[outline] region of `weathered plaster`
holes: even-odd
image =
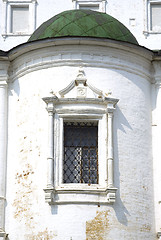
[[[109,225],[108,215],[109,211],[104,211],[98,212],[97,210],[96,215],[96,217],[92,220],[86,222],[86,240],[95,240],[97,239],[102,240],[106,239],[106,232],[109,231],[110,226]]]
[[[123,47],[117,55],[112,58],[115,68],[105,67],[101,65],[95,66],[90,58],[88,53],[87,58],[81,60],[87,79],[92,85],[106,93],[111,92],[114,97],[120,99],[116,108],[114,115],[114,129],[113,133],[114,151],[114,184],[118,189],[116,196],[116,202],[112,207],[99,204],[88,205],[88,196],[84,194],[87,199],[86,204],[68,204],[56,206],[50,206],[45,203],[44,194],[43,190],[46,186],[47,174],[47,153],[48,131],[48,114],[45,108],[46,106],[42,99],[47,96],[52,89],[56,94],[63,89],[74,80],[77,75],[79,68],[77,60],[79,56],[77,48],[73,48],[73,53],[75,50],[75,57],[72,64],[68,64],[67,60],[60,64],[52,66],[50,59],[49,61],[50,67],[35,69],[31,62],[31,67],[35,70],[26,72],[26,68],[22,69],[22,75],[15,74],[14,82],[10,74],[9,93],[8,146],[7,202],[6,213],[7,217],[6,222],[6,230],[9,235],[10,240],[25,240],[31,236],[36,239],[46,238],[60,240],[68,239],[77,240],[91,239],[94,234],[104,240],[123,239],[129,240],[134,239],[144,240],[145,239],[155,239],[156,233],[154,226],[153,183],[152,160],[151,110],[151,82],[150,80],[151,72],[149,68],[151,59],[151,54],[145,50],[145,54],[133,49],[126,61],[125,56],[120,69],[118,62],[118,54],[123,57],[122,53],[128,54],[126,46]],[[138,63],[135,64],[136,59],[131,62],[129,60],[134,51],[141,64],[146,59],[143,71]],[[13,54],[12,68],[21,59],[23,65],[23,55],[14,60]],[[126,68],[131,68],[133,64],[136,72],[141,70],[143,74],[135,74],[135,71],[126,71]],[[111,51],[105,53],[109,62]],[[92,224],[96,226],[97,232],[92,228]],[[97,61],[101,63],[101,58],[97,57]],[[28,57],[24,56],[24,63]],[[44,60],[41,65],[44,66]],[[76,192],[74,197],[77,198]],[[84,49],[82,45],[80,49]],[[32,52],[34,56],[34,48]],[[88,59],[89,64],[86,64]],[[43,50],[45,53],[45,46]]]

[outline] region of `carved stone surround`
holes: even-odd
[[[112,124],[113,114],[118,99],[112,98],[98,89],[94,87],[88,82],[82,69],[81,68],[75,80],[71,82],[68,86],[56,94],[51,91],[51,96],[43,98],[47,105],[47,109],[49,116],[49,132],[48,147],[49,147],[47,160],[48,164],[48,172],[47,187],[44,189],[46,202],[50,204],[64,204],[71,203],[94,204],[106,204],[115,202],[116,192],[117,189],[114,186],[114,177],[113,173],[114,169],[113,144],[113,128]],[[98,155],[99,177],[99,184],[64,184],[63,181],[63,120],[78,121],[98,121]]]

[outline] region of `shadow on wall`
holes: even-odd
[[[126,226],[128,225],[128,221],[126,215],[130,215],[128,211],[124,205],[120,197],[120,180],[119,163],[118,148],[118,144],[116,132],[114,134],[114,141],[115,145],[114,149],[115,167],[114,165],[115,173],[115,187],[119,188],[118,189],[117,191],[116,202],[113,207],[114,210],[117,218],[120,223]],[[115,129],[119,129],[124,132],[125,132],[124,126],[126,126],[126,128],[128,128],[132,130],[132,128],[118,107],[117,108],[115,112],[116,114],[114,118],[114,119],[118,119],[119,117],[119,121],[114,122],[114,127]],[[53,215],[57,215],[58,213],[58,206],[56,205],[52,205],[51,208],[51,214]],[[107,205],[108,208],[112,206],[111,205]],[[97,218],[101,213],[100,213],[95,217]],[[118,124],[118,126],[115,125]],[[106,218],[105,216],[104,219]],[[104,215],[104,212],[103,213]]]
[[[114,132],[114,138],[113,140],[115,144],[114,145],[114,184],[116,188],[117,186],[116,199],[116,203],[112,206],[114,210],[118,221],[122,224],[126,226],[128,226],[128,220],[126,215],[129,215],[130,217],[130,214],[124,205],[121,199],[120,194],[120,178],[119,163],[118,144],[118,139],[117,132]],[[116,109],[114,113],[115,117],[114,118],[114,129],[120,130],[125,133],[126,133],[124,126],[129,129],[132,130],[132,128],[125,117],[122,113],[118,106],[116,106]],[[116,120],[119,119],[119,121]]]
[[[19,80],[15,80],[10,86],[9,91],[9,96],[13,96],[13,91],[17,96],[18,98],[20,94],[20,87]]]

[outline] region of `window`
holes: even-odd
[[[82,4],[79,4],[79,9],[84,9],[96,11],[99,11],[99,5],[98,4],[94,5],[96,4],[87,5],[83,4],[85,5]]]
[[[160,22],[161,15],[161,1],[159,0],[148,0],[146,1],[145,16],[145,28],[143,33],[146,35],[150,33],[151,34],[156,34],[161,33],[161,20]]]
[[[17,7],[13,6],[12,8],[11,6],[11,32],[14,33],[28,32],[29,30],[29,7],[27,6],[21,6],[23,7],[19,6]]]
[[[64,122],[64,150],[63,173],[63,183],[79,183],[98,184],[98,129],[97,122]]]
[[[156,32],[160,31],[161,33],[161,3],[159,4],[154,3],[156,4],[151,4],[150,9],[150,15],[151,19],[150,26],[150,30]]]
[[[32,33],[36,28],[36,0],[17,0],[3,0],[3,14],[2,31],[2,35],[5,39],[8,36],[24,36],[24,35],[28,36],[32,34]]]
[[[73,0],[73,8],[76,9],[88,9],[96,11],[105,12],[106,12],[106,0]]]
[[[47,187],[44,189],[46,201],[50,204],[79,203],[97,204],[100,203],[106,204],[115,202],[116,187],[114,187],[113,168],[113,164],[114,158],[112,148],[113,150],[113,115],[117,99],[105,97],[101,91],[91,85],[84,76],[84,72],[80,70],[76,80],[71,82],[68,86],[59,92],[59,97],[55,95],[43,99],[47,105],[47,109],[49,117],[49,151],[47,160],[48,166],[48,170]]]

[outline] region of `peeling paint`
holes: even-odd
[[[94,219],[86,222],[86,240],[103,240],[107,239],[106,233],[109,227],[109,220],[107,218],[109,211],[104,211],[98,212],[97,210],[96,217]]]
[[[147,224],[146,224],[142,225],[142,227],[140,229],[141,232],[147,232],[151,231],[151,226]]]
[[[25,169],[20,172],[17,172],[15,178],[17,186],[17,190],[15,196],[15,198],[12,205],[13,205],[14,209],[14,218],[20,221],[24,221],[26,226],[29,227],[33,226],[33,222],[32,224],[34,214],[33,213],[31,209],[32,209],[32,194],[34,190],[33,182],[32,180],[32,176],[34,173],[30,164],[25,164]]]
[[[143,186],[143,188],[146,192],[148,189],[148,187],[147,186]]]
[[[54,240],[56,235],[57,234],[55,234],[51,231],[50,231],[46,228],[44,231],[40,232],[39,232],[36,234],[32,234],[26,235],[25,239],[28,240]]]

